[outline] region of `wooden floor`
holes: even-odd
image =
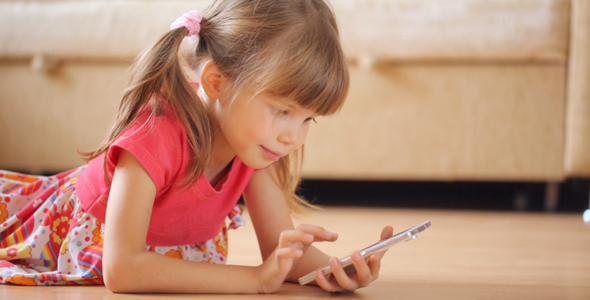
[[[327,208],[295,221],[299,223],[318,224],[339,233],[340,239],[334,243],[317,244],[319,248],[335,256],[346,256],[353,249],[359,249],[375,241],[383,225],[393,225],[397,232],[426,220],[431,220],[433,226],[415,240],[396,246],[390,250],[384,259],[380,278],[370,286],[353,293],[337,295],[338,297],[356,299],[590,299],[590,227],[582,222],[581,214],[563,214],[421,210],[346,208]],[[21,287],[0,285],[0,299],[193,299],[196,295],[126,295],[112,294],[102,286],[88,287]],[[254,265],[261,263],[252,226],[248,226],[230,232],[230,255],[228,263]],[[314,287],[303,287],[293,284],[286,284],[279,293],[272,295],[206,295],[206,298],[227,299],[317,299],[333,296]]]

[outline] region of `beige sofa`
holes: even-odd
[[[331,0],[340,24],[343,46],[349,59],[352,79],[350,95],[343,111],[337,116],[321,119],[309,134],[304,171],[305,178],[338,179],[535,181],[560,182],[568,177],[590,177],[590,2],[583,0],[464,0],[442,1],[414,0]],[[0,168],[31,172],[63,170],[83,164],[76,154],[76,148],[89,149],[98,145],[116,111],[116,104],[127,79],[125,72],[134,56],[151,41],[166,30],[171,22],[185,11],[205,8],[210,1],[0,1]]]

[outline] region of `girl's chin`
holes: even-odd
[[[268,167],[274,163],[274,161],[267,159],[256,159],[258,160],[251,159],[253,160],[246,159],[242,159],[240,156],[240,160],[247,166],[254,169],[264,169]]]

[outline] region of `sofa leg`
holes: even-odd
[[[559,182],[547,182],[546,184],[545,193],[544,206],[544,210],[547,212],[553,212],[557,210],[559,198]]]

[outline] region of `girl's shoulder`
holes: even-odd
[[[182,121],[177,116],[172,109],[171,105],[163,102],[159,111],[150,106],[146,106],[140,113],[138,117],[113,143],[107,157],[109,161],[115,162],[117,161],[120,150],[128,151],[136,157],[148,172],[159,188],[166,186],[175,175],[186,167],[185,165],[191,152],[191,148],[186,139],[185,128]]]

